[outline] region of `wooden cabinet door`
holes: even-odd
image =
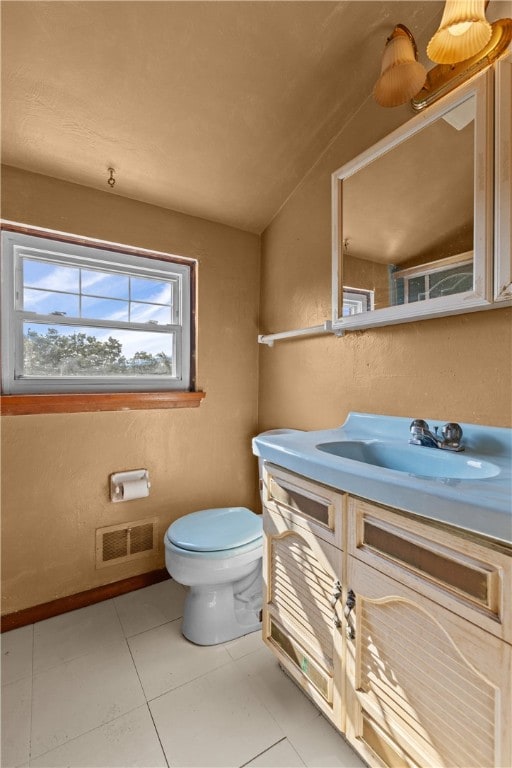
[[[508,768],[511,764],[510,722],[512,713],[511,700],[512,646],[356,559],[349,556],[347,582],[355,597],[355,606],[349,611],[347,605],[346,682],[347,709],[346,730],[348,739],[372,766],[438,768]]]
[[[263,639],[277,656],[282,665],[338,728],[342,729],[341,689],[343,677],[341,665],[341,577],[342,551],[320,539],[289,517],[264,509],[264,530],[265,536],[263,570],[264,577]]]

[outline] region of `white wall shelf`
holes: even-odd
[[[277,333],[258,335],[258,343],[272,347],[275,341],[293,339],[293,338],[332,334],[338,336],[342,336],[345,330],[332,327],[332,321],[326,320],[323,324],[300,329],[296,329]]]

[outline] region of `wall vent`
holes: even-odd
[[[157,551],[158,547],[157,536],[157,518],[139,520],[112,526],[104,527],[96,530],[96,568],[117,564],[146,556]]]

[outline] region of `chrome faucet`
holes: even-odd
[[[420,419],[416,419],[411,422],[410,428],[411,436],[409,440],[409,444],[431,447],[453,451],[463,451],[464,447],[461,443],[463,432],[459,424],[455,423],[448,423],[443,426],[441,432],[442,438],[438,433],[439,426],[434,427],[434,433],[431,432],[427,422]]]

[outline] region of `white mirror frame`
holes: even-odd
[[[496,66],[496,103],[495,136],[496,156],[495,187],[496,212],[495,217],[495,275],[494,298],[502,306],[504,302],[511,302],[512,296],[512,145],[512,53],[505,58],[498,62]]]
[[[493,74],[491,70],[487,70],[406,123],[369,149],[333,173],[332,178],[332,286],[333,328],[351,330],[387,325],[474,311],[491,307],[492,301],[493,187]],[[474,176],[474,286],[472,291],[406,304],[383,308],[346,317],[342,316],[343,294],[343,274],[342,251],[343,240],[342,217],[342,185],[344,180],[438,119],[471,96],[476,97]]]

